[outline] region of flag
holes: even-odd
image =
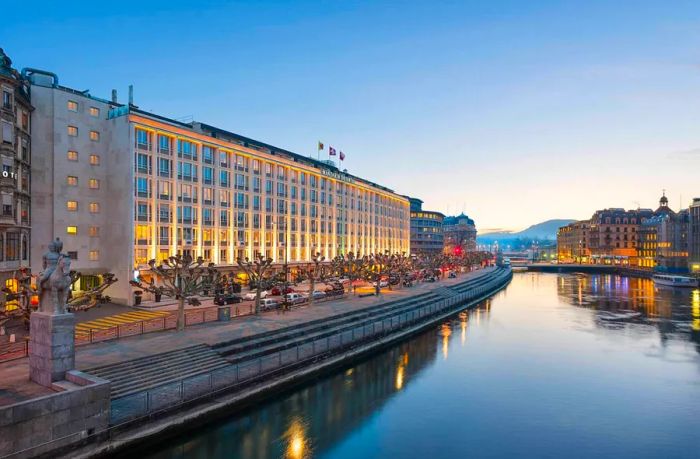
[[[329,154],[330,156],[334,156],[336,155],[336,151],[333,147],[329,146]]]
[[[319,141],[318,144],[318,151],[320,151],[324,150],[324,145],[323,143]]]
[[[339,155],[340,160],[343,161],[345,158],[345,154],[341,151]]]

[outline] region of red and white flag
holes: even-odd
[[[336,151],[333,147],[329,146],[329,154],[330,156],[334,156],[336,155]]]
[[[345,158],[345,154],[341,151],[339,155],[340,160],[343,161]]]

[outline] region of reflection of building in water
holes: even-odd
[[[254,458],[283,457],[294,459],[310,456],[313,451],[321,451],[339,441],[394,395],[401,390],[419,373],[435,360],[437,351],[434,328],[428,332],[420,335],[342,373],[297,391],[284,399],[261,407],[257,405],[254,412],[244,414],[216,428],[207,435],[199,435],[170,450],[162,452],[162,457],[171,457],[178,454],[189,457],[231,457]]]
[[[561,274],[557,280],[557,292],[560,299],[566,303],[599,311],[594,318],[597,326],[608,328],[620,328],[626,325],[637,324],[651,325],[658,329],[663,343],[672,334],[689,335],[690,339],[700,343],[700,290],[693,290],[674,288],[657,288],[652,280],[648,279],[613,275],[591,275],[577,274],[569,275]]]

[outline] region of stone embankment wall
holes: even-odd
[[[52,387],[57,393],[6,406],[0,407],[0,457],[5,458],[19,459],[39,456],[76,443],[108,428],[110,413],[110,382],[78,371],[71,371],[66,374],[66,380],[54,383]]]

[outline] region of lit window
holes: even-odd
[[[99,203],[95,202],[91,202],[89,205],[89,211],[92,213],[99,213],[100,211],[100,207]]]
[[[77,201],[67,201],[67,210],[70,211],[77,211],[78,209],[78,205]]]
[[[91,261],[95,261],[99,260],[99,251],[97,250],[93,250],[89,251],[89,258]]]
[[[69,100],[67,103],[67,109],[70,111],[77,112],[78,110],[78,103],[74,101]]]
[[[67,156],[68,160],[73,161],[78,161],[78,152],[76,151],[71,150],[67,152]]]
[[[68,126],[67,129],[68,135],[73,137],[77,137],[78,135],[78,128],[74,126]]]
[[[90,131],[90,135],[89,136],[91,141],[99,141],[100,139],[100,133],[96,131]]]
[[[99,235],[99,227],[95,226],[91,226],[89,229],[89,236],[92,237],[98,237]]]
[[[77,186],[78,184],[78,178],[74,176],[67,176],[67,185],[73,186]]]
[[[99,189],[100,187],[100,181],[97,179],[92,178],[90,179],[89,180],[89,185],[90,189]]]
[[[67,234],[74,235],[78,234],[77,233],[77,226],[67,226],[66,230]]]
[[[90,107],[89,112],[90,115],[94,117],[99,117],[100,111],[100,109],[96,107]]]
[[[90,164],[93,165],[99,165],[100,163],[100,156],[96,154],[92,154],[91,156],[90,154]]]

